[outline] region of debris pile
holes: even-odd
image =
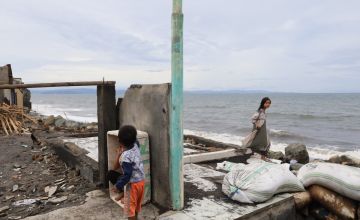
[[[5,133],[6,135],[23,133],[26,129],[25,127],[25,123],[29,121],[37,124],[36,120],[24,113],[23,109],[18,107],[14,105],[10,105],[3,103],[4,104],[0,104],[0,133]]]

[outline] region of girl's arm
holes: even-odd
[[[255,127],[258,129],[260,129],[263,125],[265,121],[265,113],[262,111],[260,111],[260,112],[253,115],[252,120],[253,124],[255,124]]]

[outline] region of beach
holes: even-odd
[[[264,96],[270,96],[273,102],[272,106],[269,110],[267,118],[272,142],[271,151],[283,151],[289,143],[302,143],[306,145],[312,159],[328,159],[332,156],[345,153],[360,157],[359,145],[360,141],[359,131],[360,115],[358,108],[360,104],[360,94],[318,94],[272,93],[268,94],[262,93],[210,92],[185,92],[184,99],[184,134],[191,134],[227,143],[240,145],[242,138],[246,136],[251,129],[250,117],[258,107],[260,99]],[[84,94],[72,94],[41,93],[35,92],[32,98],[34,110],[45,115],[61,115],[66,118],[78,121],[92,122],[97,120],[96,109],[96,98],[95,93],[88,92]],[[95,159],[96,147],[85,144],[94,149],[91,156]],[[124,92],[118,92],[120,97]],[[96,140],[92,140],[95,145]]]

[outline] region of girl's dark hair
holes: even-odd
[[[137,132],[134,126],[128,125],[124,125],[126,126],[122,126],[119,130],[118,135],[119,142],[125,146],[126,148],[131,149],[134,145],[137,139]]]
[[[264,109],[264,104],[268,101],[270,101],[271,104],[271,101],[269,97],[265,97],[261,100],[260,107],[259,105],[258,111],[261,111],[259,110]]]

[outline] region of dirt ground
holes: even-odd
[[[33,144],[30,134],[20,136],[0,136],[0,219],[19,219],[38,214],[69,206],[82,204],[85,200],[85,194],[90,191],[95,189],[95,186],[80,176],[78,171],[68,168],[65,163],[57,158],[52,149],[46,146],[38,146]],[[55,191],[53,195],[49,195],[45,190],[48,185]],[[21,202],[26,204],[16,204]]]

